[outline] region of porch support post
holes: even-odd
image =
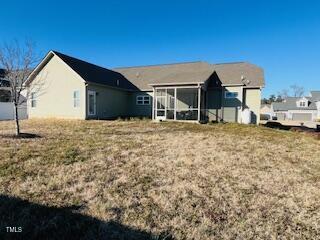
[[[201,87],[202,86],[198,85],[198,122],[200,122],[200,116],[201,112],[200,114],[201,110]]]
[[[153,98],[152,105],[152,120],[155,120],[155,89],[153,86],[153,96],[152,100]]]
[[[174,91],[174,120],[176,120],[176,116],[177,104],[177,89],[175,86]]]

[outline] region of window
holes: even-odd
[[[302,101],[301,101],[299,105],[301,106],[299,107],[305,107],[306,106],[306,102]]]
[[[73,93],[73,106],[76,108],[80,106],[80,94],[79,90],[75,91]]]
[[[36,107],[37,103],[36,96],[34,92],[31,92],[31,107],[34,108]]]
[[[140,95],[136,97],[136,104],[139,105],[150,105],[150,96],[145,95],[143,96],[144,95]]]
[[[238,96],[238,92],[225,92],[225,98],[230,98],[228,99],[233,98],[237,98]]]

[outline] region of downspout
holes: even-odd
[[[199,83],[198,85],[198,122],[200,122],[201,118],[201,87]]]
[[[85,101],[84,112],[84,119],[87,120],[88,118],[88,114],[87,116],[88,108],[87,110],[88,104],[88,93],[87,95],[88,91],[88,83],[85,83],[85,95],[84,93],[85,97]]]
[[[153,86],[153,94],[152,109],[152,120],[154,120],[155,112],[155,89]]]

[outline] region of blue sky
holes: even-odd
[[[29,38],[36,42],[39,51],[44,54],[49,50],[53,49],[91,62],[106,67],[142,65],[201,60],[213,63],[241,61],[248,61],[263,67],[265,71],[266,87],[263,92],[264,97],[277,92],[294,84],[304,86],[307,91],[314,89],[320,90],[320,1],[289,1],[285,0],[273,1],[237,1],[193,0],[131,1],[79,1],[12,1],[1,2],[1,9],[8,9],[1,12],[0,41],[22,40]]]

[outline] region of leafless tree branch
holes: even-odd
[[[21,44],[16,40],[10,43],[4,43],[0,48],[0,68],[3,68],[5,73],[5,80],[9,81],[9,86],[6,88],[10,88],[11,99],[15,108],[16,134],[19,135],[20,131],[18,111],[18,107],[24,103],[29,99],[29,92],[25,83],[29,75],[35,66],[39,59],[36,54],[35,49],[35,45],[32,41],[28,40],[25,41],[24,44]],[[25,98],[21,98],[23,91],[26,95]],[[39,91],[41,86],[38,86],[37,89],[32,89]]]

